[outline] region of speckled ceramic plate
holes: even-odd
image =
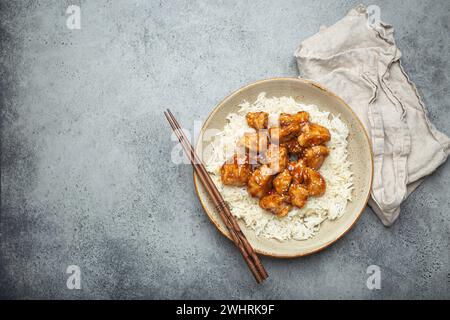
[[[210,114],[203,126],[198,141],[197,150],[207,150],[206,146],[207,142],[203,142],[202,136],[204,131],[208,129],[222,129],[226,123],[226,116],[230,113],[238,112],[238,105],[244,101],[254,102],[260,92],[266,92],[268,97],[291,96],[301,103],[306,104],[316,104],[320,110],[328,111],[334,114],[340,114],[341,118],[349,128],[348,147],[349,160],[352,164],[351,169],[354,174],[354,184],[353,199],[348,204],[345,212],[342,217],[334,221],[324,221],[317,235],[310,239],[301,241],[295,240],[282,241],[259,237],[241,221],[239,223],[243,231],[256,251],[264,255],[283,258],[299,257],[317,252],[331,245],[344,235],[357,221],[368,201],[373,174],[373,161],[370,142],[363,126],[359,119],[343,100],[333,93],[313,82],[296,78],[276,78],[255,82],[236,91],[223,100]],[[229,238],[229,234],[214,207],[198,177],[194,173],[194,183],[198,197],[205,211],[218,230]]]

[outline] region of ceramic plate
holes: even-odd
[[[373,172],[373,161],[369,139],[362,124],[356,115],[341,98],[319,85],[307,80],[296,78],[276,78],[255,82],[236,91],[223,100],[210,114],[203,126],[198,140],[197,151],[206,150],[207,142],[203,142],[202,136],[204,131],[208,129],[222,129],[227,122],[226,115],[237,112],[240,104],[245,100],[251,103],[255,101],[259,93],[266,92],[267,97],[291,96],[298,102],[305,104],[313,104],[323,111],[328,111],[335,115],[339,115],[349,128],[348,145],[348,154],[354,176],[354,187],[352,200],[348,204],[342,217],[334,221],[325,220],[319,231],[313,238],[301,241],[297,240],[280,241],[275,239],[269,239],[256,236],[254,231],[246,227],[243,222],[239,221],[242,230],[255,250],[261,254],[275,257],[288,258],[303,256],[322,250],[341,238],[357,221],[367,203],[370,194]],[[229,233],[221,220],[198,177],[194,173],[194,182],[197,194],[204,209],[211,220],[221,233],[229,238]]]

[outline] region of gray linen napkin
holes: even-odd
[[[360,5],[349,12],[346,16],[331,27],[321,28],[318,33],[302,42],[294,54],[301,76],[319,82],[343,98],[361,119],[371,139],[374,157],[374,179],[369,204],[384,224],[389,227],[398,217],[400,212],[400,205],[419,184],[440,165],[445,162],[450,151],[450,139],[434,127],[427,118],[427,111],[414,86],[403,69],[400,61],[401,53],[395,44],[393,27],[382,22],[375,24],[369,24],[366,8]]]

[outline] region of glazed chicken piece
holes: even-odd
[[[293,139],[279,144],[282,146],[286,147],[288,150],[288,152],[294,154],[298,156],[302,155],[303,153],[304,148],[300,146],[300,145],[297,138],[295,138]]]
[[[293,182],[298,184],[302,184],[304,180],[304,170],[306,167],[306,165],[303,159],[299,159],[296,161],[290,162],[288,166],[288,169],[292,177]]]
[[[322,165],[325,159],[329,154],[329,150],[326,146],[320,145],[319,146],[315,146],[306,149],[303,155],[303,158],[307,166],[315,170],[318,170]]]
[[[247,189],[250,195],[254,197],[260,198],[269,193],[270,189],[271,191],[273,177],[272,175],[272,171],[267,165],[263,165],[256,169],[251,175],[248,181],[248,187]]]
[[[259,204],[261,208],[265,209],[270,211],[279,217],[283,217],[287,215],[291,209],[292,207],[285,201],[289,199],[288,198],[288,197],[276,193],[272,193],[270,194],[265,196],[260,199]]]
[[[292,176],[289,172],[289,170],[285,169],[274,178],[273,182],[273,186],[276,192],[283,195],[286,194],[289,190],[290,185],[292,180]]]
[[[282,143],[286,142],[295,138],[300,134],[302,126],[299,124],[293,123],[289,125],[284,127],[273,127],[269,129],[269,135],[272,143]]]
[[[302,132],[298,139],[299,144],[303,147],[309,147],[319,145],[325,143],[329,141],[331,137],[329,130],[326,128],[317,124],[311,123],[306,123],[302,128]]]
[[[248,126],[256,130],[256,132],[246,133],[238,142],[238,150],[243,152],[236,152],[231,161],[223,164],[221,168],[221,179],[224,185],[243,186],[247,185],[247,191],[251,196],[259,198],[260,207],[271,212],[279,217],[285,217],[294,206],[301,208],[305,206],[309,196],[322,196],[326,190],[326,181],[317,170],[321,167],[325,159],[329,154],[329,149],[323,145],[331,139],[330,132],[326,128],[314,123],[309,123],[309,114],[303,111],[295,114],[282,113],[279,118],[279,126],[268,129],[269,115],[265,112],[253,112],[245,114]],[[298,157],[297,161],[289,162],[290,154]]]
[[[289,193],[290,199],[291,204],[299,208],[300,208],[304,207],[307,202],[308,196],[309,195],[308,191],[304,185],[292,183],[289,189]]]
[[[304,179],[303,183],[307,189],[308,190],[308,194],[312,196],[321,196],[325,193],[326,189],[326,184],[325,180],[321,175],[321,174],[313,169],[307,167],[303,169],[303,179]]]
[[[257,130],[266,129],[267,129],[268,125],[268,113],[264,112],[251,112],[246,114],[246,118],[248,126],[253,128]]]
[[[272,175],[278,173],[282,171],[287,167],[289,159],[289,156],[288,151],[286,147],[279,146],[275,144],[270,144],[267,151],[265,159],[265,162],[269,167],[272,171]]]
[[[225,162],[222,166],[220,170],[222,183],[225,185],[240,186],[245,186],[249,180],[251,173],[251,166],[247,163],[246,159],[241,159],[235,154],[231,163]]]
[[[243,146],[250,151],[255,154],[259,153],[260,152],[265,152],[267,149],[268,137],[266,132],[258,132],[256,133],[245,133],[243,137],[239,139],[238,144],[239,146]]]
[[[279,119],[280,126],[284,127],[289,125],[293,123],[298,124],[300,124],[305,123],[309,121],[309,115],[306,111],[302,111],[295,114],[291,114],[283,113],[280,114]]]

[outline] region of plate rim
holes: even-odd
[[[369,146],[371,167],[370,176],[370,182],[369,191],[364,202],[362,208],[348,228],[332,241],[328,242],[316,249],[306,253],[290,254],[278,254],[262,250],[254,249],[259,254],[274,258],[288,259],[308,256],[323,250],[337,242],[339,240],[352,229],[361,216],[370,198],[373,181],[374,171],[374,167],[373,150],[371,141],[364,126],[359,118],[346,102],[336,94],[322,85],[310,80],[299,77],[276,77],[259,80],[243,86],[229,94],[218,103],[209,114],[203,123],[199,135],[200,137],[204,132],[205,126],[222,105],[226,101],[232,96],[248,88],[265,82],[280,81],[297,81],[309,84],[331,95],[338,100],[349,110],[363,130],[365,138]],[[232,241],[231,237],[222,228],[211,216],[212,214],[206,206],[199,194],[198,185],[198,177],[193,169],[193,178],[196,195],[202,207],[209,219],[220,233],[231,241]],[[195,152],[199,148],[200,138],[195,145]]]

